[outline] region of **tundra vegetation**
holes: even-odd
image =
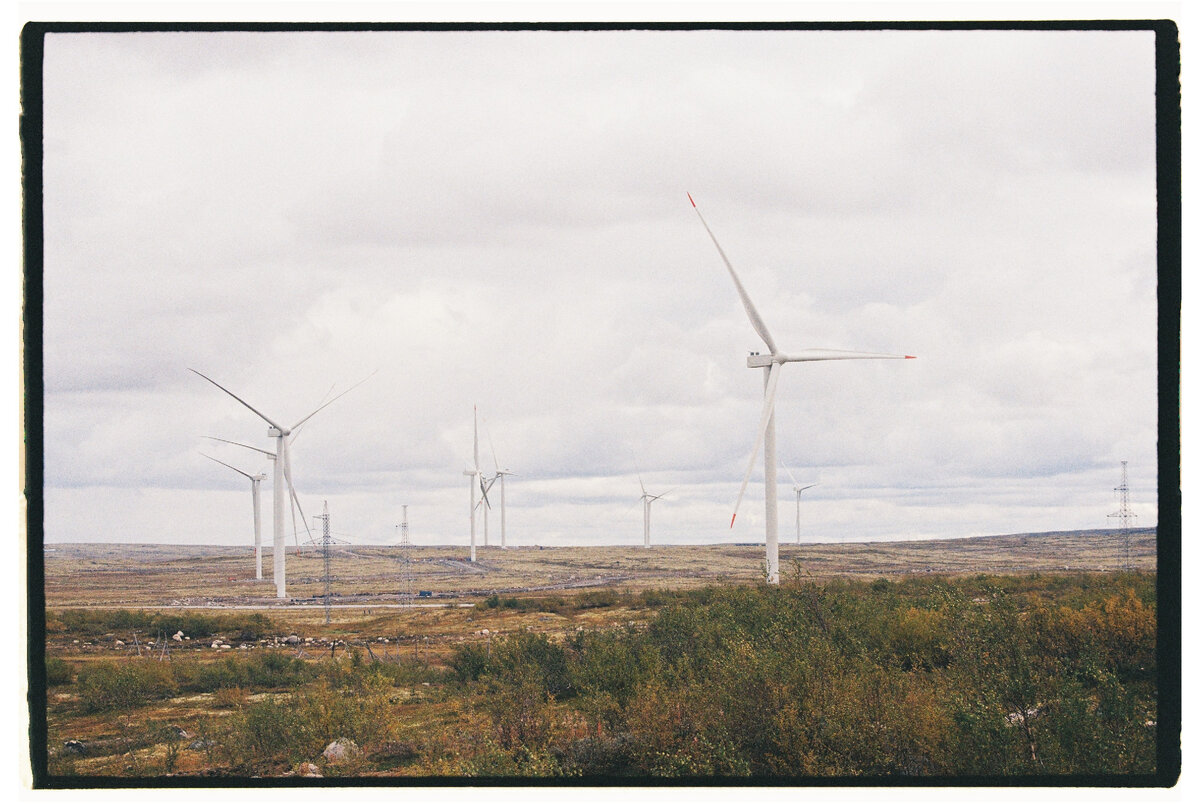
[[[47,612],[48,767],[52,776],[290,776],[310,762],[325,776],[737,778],[1137,775],[1155,772],[1157,703],[1155,575],[1146,573],[978,575],[816,581],[794,569],[779,587],[756,584],[633,592],[608,589],[546,596],[488,596],[469,609],[427,614],[433,640],[403,633],[393,614],[303,626],[300,646],[281,641],[299,630],[284,615],[213,615],[71,610]],[[178,630],[193,638],[172,650],[82,652],[79,645],[103,646],[136,630],[165,642]],[[333,740],[352,741],[356,749],[333,759],[321,753]],[[212,640],[238,646],[213,651]]]

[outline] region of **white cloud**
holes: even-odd
[[[122,522],[123,541],[241,540],[237,478],[196,454],[263,462],[198,437],[211,434],[268,448],[263,422],[185,369],[202,370],[270,415],[291,423],[377,368],[379,374],[311,420],[293,451],[297,485],[312,513],[323,497],[360,539],[392,540],[400,503],[409,503],[417,541],[465,541],[472,405],[482,413],[481,465],[491,468],[490,434],[500,461],[521,474],[507,487],[516,539],[636,543],[642,538],[636,472],[675,493],[654,508],[655,541],[752,541],[761,530],[761,479],[751,489],[732,535],[726,524],[759,417],[762,375],[744,368],[746,351],[762,348],[684,192],[694,194],[783,350],[813,346],[917,354],[918,360],[786,366],[777,399],[780,455],[799,476],[821,479],[809,513],[814,536],[891,538],[1103,526],[1123,458],[1149,521],[1156,505],[1155,254],[1153,38],[1138,32],[720,32],[49,35],[46,50],[46,227],[45,306],[47,539],[84,540],[96,519]]]

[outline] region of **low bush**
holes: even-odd
[[[195,612],[147,612],[143,610],[114,609],[110,610],[71,609],[58,612],[47,612],[48,632],[71,633],[86,637],[94,637],[108,633],[153,635],[160,633],[169,636],[179,631],[190,637],[207,637],[220,634],[234,640],[254,641],[278,632],[278,627],[271,619],[259,612],[227,614],[206,614]]]
[[[55,657],[48,657],[45,664],[46,676],[46,681],[48,686],[55,686],[69,684],[74,680],[74,668],[70,663],[62,659]]]
[[[100,662],[84,668],[79,673],[78,685],[80,702],[86,711],[97,711],[117,708],[128,709],[155,700],[170,697],[179,691],[169,663],[146,659],[123,661],[119,663]]]

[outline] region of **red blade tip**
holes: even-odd
[[[916,356],[910,355],[905,355],[905,359],[916,359]]]
[[[730,528],[732,529],[734,522],[736,519],[736,513],[734,513],[731,519],[731,523]]]
[[[694,201],[690,195],[690,192],[687,192],[687,196],[695,209],[696,205]]]

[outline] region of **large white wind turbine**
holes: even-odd
[[[283,523],[286,487],[295,498],[288,447],[288,436],[310,418],[339,398],[365,382],[367,378],[352,386],[299,420],[289,428],[282,426],[212,379],[193,369],[188,369],[226,393],[269,424],[268,436],[276,439],[276,460],[274,476],[273,515],[273,575],[278,599],[286,598],[286,574]]]
[[[751,353],[747,360],[748,368],[764,368],[764,403],[757,436],[747,469],[735,505],[730,527],[732,528],[760,447],[764,453],[766,565],[768,583],[778,584],[779,580],[775,435],[774,416],[774,400],[780,371],[784,363],[860,359],[913,359],[912,355],[885,354],[826,349],[806,349],[790,354],[780,352],[727,257],[689,193],[688,197],[729,272],[752,325],[769,350],[768,354]]]
[[[470,477],[470,562],[476,562],[476,520],[475,513],[477,505],[475,495],[475,490],[478,485],[482,495],[481,503],[491,506],[487,499],[487,490],[491,484],[485,484],[483,475],[479,466],[478,425],[477,407],[473,407],[473,425],[474,429],[473,454],[473,467],[464,470],[463,474]]]
[[[231,469],[249,479],[251,483],[254,525],[255,580],[262,581],[261,517],[259,494],[260,482],[266,478],[265,474],[252,475],[207,454],[201,453],[205,457]]]
[[[800,503],[802,492],[819,484],[814,483],[805,486],[801,486],[785,463],[784,467],[793,483],[793,489],[796,495],[796,543],[800,545]]]

